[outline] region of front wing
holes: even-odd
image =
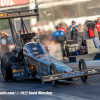
[[[58,74],[51,75],[47,76],[43,76],[41,79],[42,83],[47,82],[59,80],[64,80],[65,79],[78,77],[85,76],[93,75],[98,74],[100,74],[100,68],[98,69],[92,69],[79,71],[71,72]]]

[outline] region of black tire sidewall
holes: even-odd
[[[52,68],[55,75],[56,73],[57,75],[57,72],[55,64],[51,64],[50,67],[50,75],[54,75],[52,73]],[[52,81],[55,83],[53,84],[52,82],[53,86],[57,86],[58,82],[58,80],[56,81]]]
[[[52,74],[51,71],[53,68],[54,74],[57,74],[56,66],[53,64],[51,64],[50,69],[50,74]]]
[[[4,69],[4,79],[7,81],[13,79],[12,71],[11,68],[12,64],[8,62],[5,66]]]
[[[83,67],[83,71],[84,70],[87,70],[87,68],[84,60],[82,58],[79,62],[79,70],[82,70],[81,67],[81,63]]]
[[[3,59],[1,57],[1,71],[4,78],[3,67],[4,67],[3,64]]]
[[[82,71],[83,70],[87,70],[87,68],[84,60],[82,59],[80,59],[79,64],[79,70]],[[82,76],[81,79],[84,83],[85,81],[86,83],[88,76]],[[82,65],[83,69],[81,69],[81,65]]]
[[[13,59],[10,58],[14,56],[14,53],[12,52],[8,52],[3,54],[2,53],[1,64],[1,68],[2,74],[4,78],[4,80],[9,81],[7,80],[12,80],[13,78],[12,72],[11,68]],[[3,68],[4,70],[4,75],[3,72]],[[10,61],[8,60],[11,59]]]

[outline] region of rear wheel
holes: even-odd
[[[6,81],[12,80],[13,78],[11,67],[11,64],[9,63],[7,63],[5,67],[3,69],[4,73],[3,71],[4,75],[3,76]]]
[[[13,52],[10,52],[2,54],[1,63],[1,71],[4,78],[4,80],[8,81],[9,80],[13,79],[12,70],[11,71],[12,62],[16,62],[16,60],[14,56],[15,54]]]
[[[57,74],[56,70],[56,66],[53,64],[51,64],[50,69],[50,74],[52,75]],[[52,85],[55,86],[59,85],[58,84],[58,81],[52,81]]]
[[[85,70],[87,70],[87,68],[84,60],[82,58],[79,62],[79,69],[80,71]],[[81,79],[83,82],[86,82],[88,77],[86,76],[82,76]]]
[[[1,71],[4,78],[4,70],[3,61],[1,57]]]

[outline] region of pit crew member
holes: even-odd
[[[61,31],[61,27],[62,26],[58,25],[56,27],[57,30],[53,33],[53,37],[54,41],[60,43],[63,57],[65,56],[64,51],[64,43],[66,39],[65,37],[65,33],[62,29]]]

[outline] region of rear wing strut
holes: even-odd
[[[42,83],[47,82],[59,80],[64,80],[65,79],[78,77],[85,76],[93,75],[98,74],[100,74],[100,68],[98,69],[92,69],[79,71],[72,72],[59,74],[51,75],[47,76],[43,76],[41,79]]]
[[[24,17],[33,16],[37,16],[37,20],[39,20],[39,16],[38,5],[36,5],[35,9],[31,10],[15,11],[11,12],[0,13],[0,19],[7,19],[11,18]]]

